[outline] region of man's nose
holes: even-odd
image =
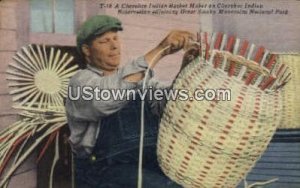
[[[119,42],[117,41],[112,40],[110,43],[111,50],[112,49],[117,49],[119,46]]]

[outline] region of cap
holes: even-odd
[[[106,15],[97,15],[90,18],[86,21],[83,24],[79,30],[77,34],[77,48],[80,53],[81,53],[81,47],[87,40],[88,39],[94,36],[100,35],[106,32],[114,29],[117,30],[123,30],[121,23],[121,21],[114,17]]]

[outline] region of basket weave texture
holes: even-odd
[[[300,54],[280,54],[279,57],[280,60],[289,66],[292,74],[292,77],[289,83],[283,90],[283,106],[282,117],[283,117],[281,122],[279,128],[286,129],[291,129],[300,128],[300,94],[299,96],[300,90]]]
[[[224,48],[216,43],[223,41],[230,43],[231,39],[223,35],[223,40],[218,40],[219,33],[211,36],[210,40],[204,41],[206,49],[201,49],[203,53],[186,67],[179,75],[173,85],[173,89],[188,89],[191,97],[196,89],[211,89],[231,89],[231,101],[217,100],[197,100],[193,99],[185,101],[180,100],[168,101],[160,125],[157,151],[159,164],[166,175],[184,187],[235,187],[248,173],[265,150],[281,120],[282,101],[281,88],[290,75],[281,72],[288,69],[278,61],[273,61],[274,55],[263,55],[268,52],[259,48],[253,60],[249,49],[248,58],[242,58],[247,53],[237,55],[236,47],[240,41],[235,38],[231,48]],[[272,66],[269,65],[272,60]]]

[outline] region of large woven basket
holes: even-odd
[[[164,173],[179,184],[185,187],[235,187],[247,174],[265,150],[280,122],[282,103],[281,88],[289,79],[290,75],[286,66],[277,60],[276,56],[270,54],[262,47],[257,48],[253,45],[248,45],[247,41],[242,42],[238,39],[221,34],[214,34],[210,36],[205,32],[200,38],[202,46],[200,57],[193,61],[181,72],[173,85],[173,89],[189,89],[191,96],[196,89],[231,89],[231,101],[213,100],[205,100],[199,101],[192,99],[185,101],[168,101],[160,125],[157,151],[159,163]]]

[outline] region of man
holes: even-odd
[[[77,100],[72,100],[70,96],[66,101],[66,106],[68,121],[71,133],[70,140],[75,160],[75,180],[77,187],[95,187],[99,188],[103,187],[120,187],[125,188],[136,187],[137,181],[138,147],[139,145],[140,117],[140,99],[129,101],[126,98],[118,100],[111,98],[107,100],[98,100],[94,99],[88,100],[81,98]],[[147,85],[156,88],[161,87],[159,82],[154,81],[152,78],[153,73],[150,69],[150,74],[145,79],[145,72],[149,66],[152,68],[165,56],[176,52],[183,48],[188,46],[190,40],[195,40],[194,35],[186,31],[173,31],[168,34],[165,39],[160,42],[158,46],[151,50],[147,53],[121,68],[119,67],[121,50],[118,32],[123,29],[120,21],[116,18],[103,15],[99,15],[91,18],[84,23],[80,29],[77,36],[77,46],[79,51],[86,61],[87,68],[78,72],[70,81],[69,88],[69,96],[77,92],[76,88],[82,88],[88,86],[102,90],[111,90],[115,89],[126,90],[136,90],[141,88],[143,79],[148,80]],[[145,116],[145,137],[143,179],[143,187],[156,187],[180,187],[170,180],[163,174],[158,166],[155,151],[159,119],[164,104],[156,101],[146,101]]]

